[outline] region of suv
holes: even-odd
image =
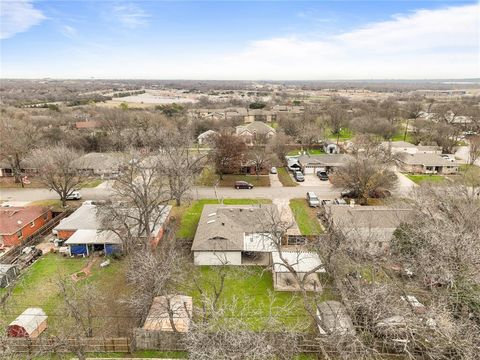
[[[306,195],[307,201],[310,207],[318,207],[320,204],[320,202],[318,198],[314,192],[307,192]]]
[[[329,180],[328,175],[326,171],[317,171],[317,175],[321,181],[327,181]]]
[[[303,173],[299,171],[297,171],[294,173],[294,177],[297,182],[303,182],[305,179]]]
[[[251,184],[245,181],[236,181],[234,187],[237,189],[252,189],[254,186]]]
[[[81,195],[79,191],[74,191],[70,192],[66,197],[66,200],[79,200],[81,199]]]

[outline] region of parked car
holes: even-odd
[[[320,202],[318,198],[314,192],[307,192],[306,195],[307,201],[310,207],[318,207],[320,204]]]
[[[272,167],[270,171],[271,174],[277,174],[277,168],[276,167]]]
[[[328,205],[332,205],[335,204],[334,200],[322,200],[321,203],[322,206]]]
[[[305,179],[303,173],[299,171],[297,171],[294,173],[294,177],[297,182],[303,182]]]
[[[74,191],[70,192],[66,197],[66,200],[79,200],[81,199],[81,195],[79,191]]]
[[[329,179],[328,175],[326,171],[317,171],[317,175],[321,181],[328,181]]]
[[[357,197],[354,195],[356,195],[354,191],[352,190],[345,190],[341,192],[341,197],[344,198],[353,198]]]
[[[254,186],[251,184],[245,181],[236,181],[234,187],[237,189],[252,189]]]
[[[348,205],[346,201],[345,200],[340,198],[341,199],[335,199],[334,202],[335,204],[340,205]]]

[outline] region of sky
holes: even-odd
[[[148,1],[0,0],[0,78],[83,78],[249,80],[327,80],[360,79],[431,79],[480,78],[480,4],[476,1],[401,1],[397,0],[355,1]]]

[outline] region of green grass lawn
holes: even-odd
[[[293,187],[298,186],[298,183],[294,181],[290,175],[288,170],[284,167],[280,167],[282,168],[277,168],[279,181],[281,182],[284,187]]]
[[[201,186],[212,186],[217,185],[223,187],[233,187],[236,180],[237,181],[244,181],[248,182],[256,187],[270,187],[270,180],[268,175],[262,175],[258,177],[258,179],[256,175],[241,175],[229,174],[223,175],[223,179],[220,181],[219,175],[214,172],[214,170],[209,167],[205,167],[196,181],[196,185]]]
[[[427,175],[413,174],[406,174],[407,177],[411,180],[417,184],[426,183],[438,184],[442,184],[446,179],[444,176],[440,175],[433,175],[435,174],[430,175],[426,174]]]
[[[105,181],[101,179],[88,179],[90,180],[86,180],[81,183],[80,183],[78,187],[83,188],[93,188],[101,184],[101,183]]]
[[[329,130],[330,135],[327,137],[331,140],[335,140],[335,142],[338,138],[341,141],[350,140],[354,135],[352,131],[350,129],[346,128],[342,128],[340,132],[340,134],[334,134],[330,131]]]
[[[177,209],[177,216],[181,218],[179,230],[178,228],[177,233],[177,237],[181,238],[190,239],[194,237],[201,214],[202,211],[205,204],[216,204],[221,203],[217,200],[213,199],[203,199],[194,202],[186,208],[181,209]],[[226,205],[246,205],[264,203],[271,203],[271,200],[261,199],[226,199],[222,202]]]
[[[6,301],[4,309],[0,313],[0,319],[8,323],[14,319],[28,307],[41,307],[49,317],[48,331],[54,333],[56,329],[56,314],[62,311],[61,307],[62,303],[55,280],[63,277],[67,277],[79,271],[86,266],[90,258],[74,258],[64,257],[57,254],[47,254],[38,260],[20,276],[11,294]],[[119,260],[111,260],[110,266],[105,268],[100,268],[98,260],[92,269],[92,275],[79,281],[80,286],[89,283],[95,284],[106,294],[114,299],[119,299],[126,290],[125,280],[123,275],[123,262]],[[103,306],[106,304],[98,304]]]
[[[322,150],[324,149],[293,149],[295,150],[291,150],[286,154],[289,156],[293,156],[300,155],[304,150],[305,154],[312,155],[317,155],[326,153]]]
[[[273,287],[272,273],[261,267],[254,266],[236,267],[232,266],[226,268],[227,274],[223,292],[220,298],[220,305],[225,307],[226,311],[224,315],[225,321],[234,320],[238,317],[248,324],[251,330],[260,330],[264,328],[269,318],[270,312],[279,319],[280,325],[295,329],[299,323],[304,330],[310,327],[311,320],[305,310],[301,295],[294,292],[274,292]],[[196,275],[203,289],[212,289],[205,283],[219,284],[218,267],[200,266]],[[190,293],[194,300],[194,305],[201,306],[201,295],[192,285]]]
[[[315,235],[320,234],[324,231],[316,216],[316,209],[309,207],[305,199],[291,199],[290,202],[290,208],[291,208],[298,226],[302,235]]]
[[[404,131],[399,131],[401,132],[397,132],[391,139],[391,141],[406,141],[406,142],[413,143],[414,140],[412,135],[409,133],[407,133],[405,140],[404,139]]]

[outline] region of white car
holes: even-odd
[[[270,170],[270,173],[273,174],[277,174],[277,168],[276,167],[272,167]]]
[[[70,192],[66,197],[66,200],[79,200],[81,199],[81,195],[79,191],[74,191]]]

